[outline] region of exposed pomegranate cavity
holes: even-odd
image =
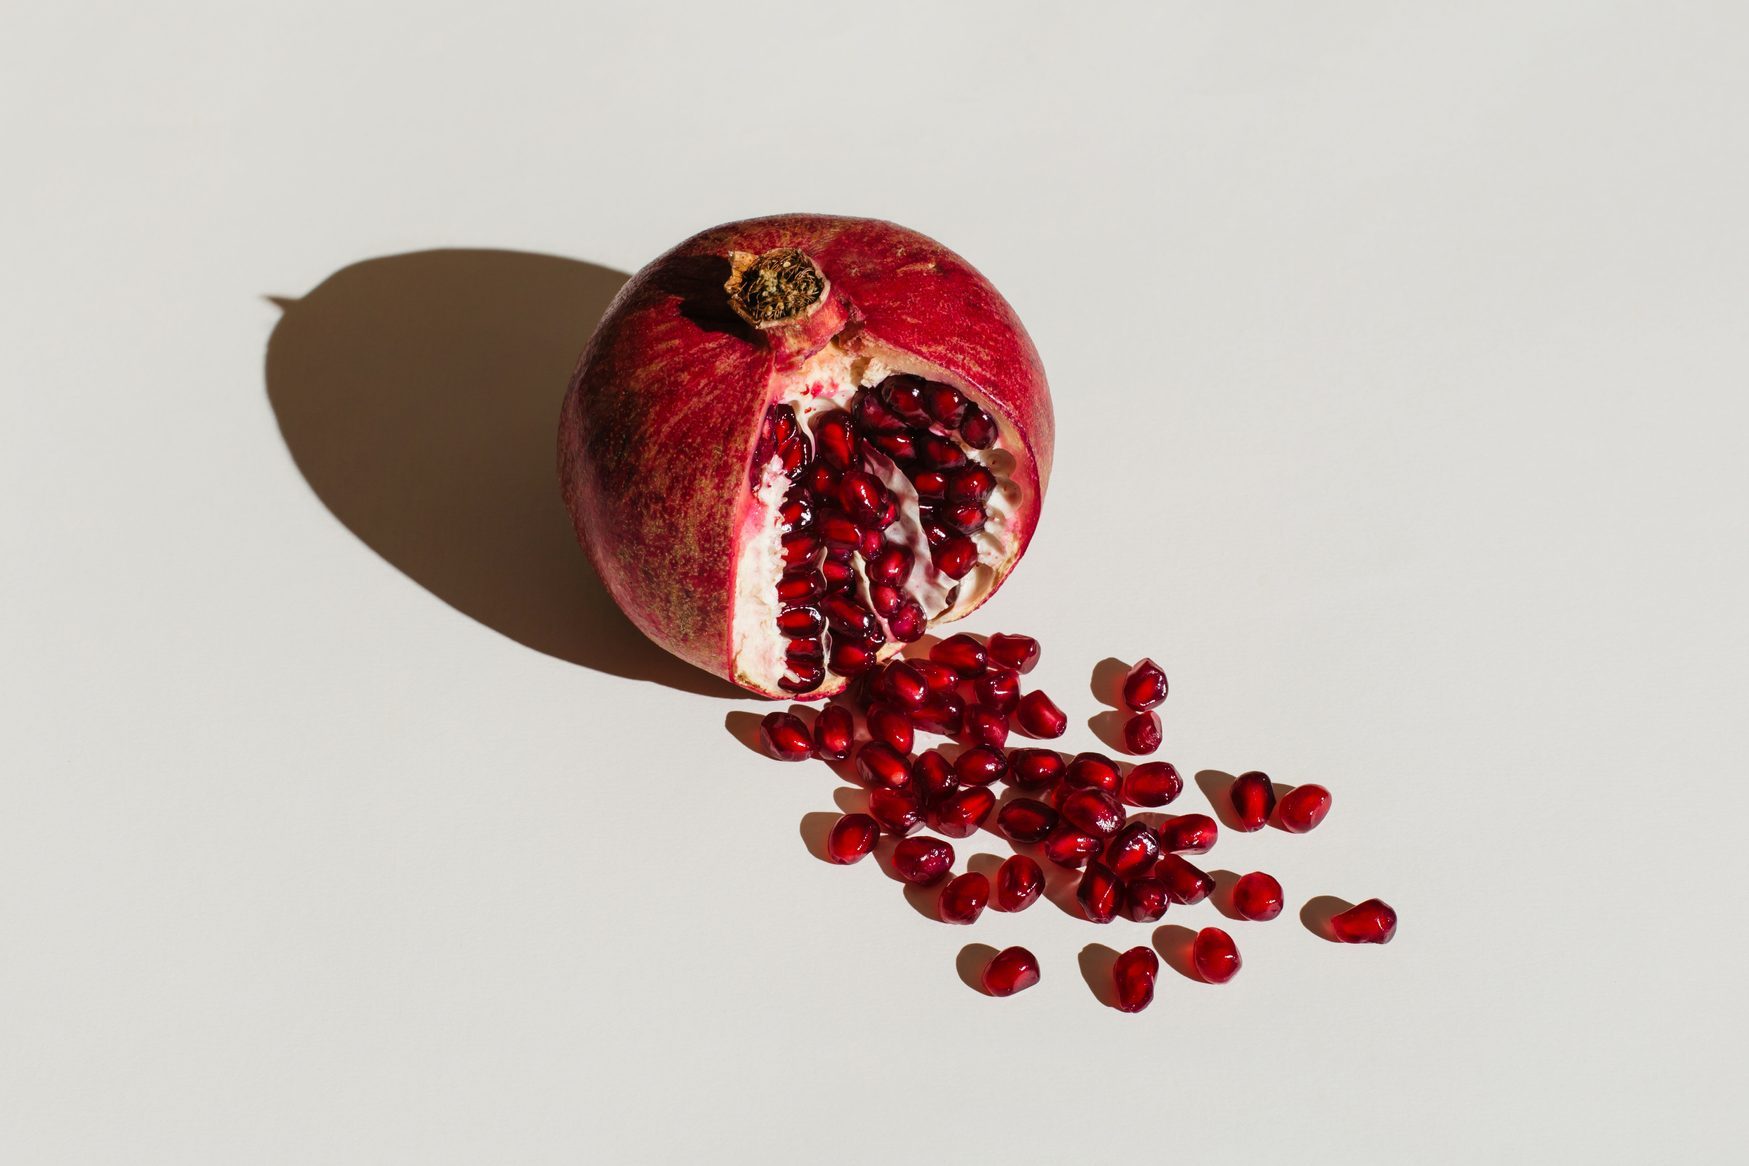
[[[1157,955],[1148,947],[1138,946],[1119,955],[1113,966],[1116,1006],[1121,1012],[1134,1013],[1145,1009],[1153,1000],[1159,962]]]
[[[940,919],[946,923],[964,925],[972,924],[982,913],[990,898],[990,883],[985,875],[976,872],[963,874],[954,878],[943,887],[938,906]]]
[[[1023,855],[1015,855],[1004,861],[997,871],[996,886],[996,903],[1001,912],[1015,912],[1025,909],[1041,896],[1044,885],[1043,871],[1034,860]]]
[[[1165,700],[1168,692],[1168,683],[1165,673],[1153,660],[1144,658],[1132,667],[1126,676],[1123,685],[1123,699],[1126,706],[1133,711],[1140,712],[1155,708]]]
[[[763,750],[773,758],[786,761],[803,761],[812,754],[814,746],[813,740],[806,725],[794,714],[782,712],[771,712],[761,720],[760,740]]]
[[[1233,888],[1233,905],[1238,914],[1250,921],[1269,921],[1279,916],[1284,906],[1284,893],[1279,881],[1269,874],[1261,872],[1252,872],[1241,877]]]
[[[1156,807],[1168,804],[1177,798],[1183,789],[1183,780],[1173,765],[1167,762],[1147,762],[1136,766],[1123,778],[1122,791],[1124,800],[1134,805],[1145,807]]]
[[[1219,928],[1209,927],[1201,930],[1192,942],[1192,963],[1199,976],[1209,983],[1220,984],[1231,980],[1240,970],[1242,963],[1237,947],[1229,934]]]
[[[1396,933],[1397,917],[1395,910],[1382,900],[1376,898],[1367,900],[1333,917],[1330,922],[1331,932],[1339,942],[1354,944],[1364,943],[1379,944],[1389,943]]]
[[[1018,946],[1006,948],[996,954],[982,972],[981,981],[986,992],[995,997],[1007,997],[1037,984],[1040,979],[1040,968],[1036,957],[1027,949]]]
[[[938,623],[964,617],[993,595],[1023,554],[1035,528],[1051,465],[1054,426],[1046,381],[1036,352],[1012,309],[980,274],[937,242],[888,222],[814,215],[787,215],[728,224],[696,235],[644,268],[625,285],[598,326],[571,382],[560,421],[559,464],[562,490],[578,536],[611,595],[637,627],[674,655],[764,696],[832,695]]]
[[[1239,829],[1246,832],[1253,832],[1263,828],[1275,807],[1276,799],[1273,785],[1266,774],[1256,771],[1249,771],[1238,776],[1230,790],[1230,798]]]
[[[872,852],[879,833],[877,823],[869,815],[857,813],[843,816],[833,826],[828,837],[826,847],[827,853],[832,862],[840,864],[855,863]]]
[[[1293,833],[1309,832],[1322,822],[1329,811],[1332,801],[1329,791],[1320,785],[1309,784],[1295,787],[1282,797],[1277,810],[1277,819],[1283,829]]]
[[[1067,716],[1044,692],[1036,690],[1022,696],[1016,708],[1016,719],[1020,728],[1031,737],[1042,739],[1054,739],[1062,736],[1067,729]]]

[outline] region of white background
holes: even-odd
[[[1749,19],[1732,3],[738,5],[42,3],[12,12],[2,39],[1,332],[0,1158],[9,1163],[1722,1161],[1743,1147],[1746,543]],[[1137,1017],[1101,1006],[1078,968],[1084,946],[1148,943],[1153,926],[1082,924],[1050,905],[957,930],[932,921],[871,863],[839,870],[809,854],[803,829],[847,791],[821,766],[768,762],[736,738],[757,708],[665,665],[600,607],[550,490],[550,420],[572,358],[616,278],[702,226],[792,208],[889,217],[946,241],[1006,291],[1044,354],[1060,418],[1056,474],[1034,550],[970,631],[1032,631],[1046,642],[1037,681],[1075,714],[1069,745],[1092,748],[1092,666],[1151,653],[1173,676],[1164,755],[1185,771],[1256,769],[1333,788],[1337,808],[1316,834],[1233,836],[1211,865],[1279,874],[1291,909],[1273,924],[1231,924],[1247,966],[1221,989],[1163,971],[1157,1003]],[[1403,917],[1390,947],[1342,948],[1309,935],[1297,907],[1315,895],[1388,898]],[[974,994],[955,969],[966,944],[1020,942],[1040,954],[1044,983],[1005,1002]],[[390,260],[323,281],[362,261],[441,247],[549,254]],[[298,321],[290,373],[264,374],[269,335]],[[1207,905],[1171,911],[1167,924],[1223,923]]]

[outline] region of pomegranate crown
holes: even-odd
[[[806,317],[816,311],[825,300],[829,289],[828,281],[818,265],[806,253],[794,248],[778,248],[756,256],[748,252],[731,252],[731,274],[725,285],[733,309],[749,323],[760,329],[772,329]]]

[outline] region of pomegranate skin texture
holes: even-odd
[[[1034,532],[1051,468],[1055,423],[1040,357],[1012,308],[981,274],[944,246],[912,230],[875,220],[794,213],[727,224],[694,235],[635,274],[609,306],[572,377],[559,424],[559,483],[577,535],[615,603],[650,640],[682,659],[764,697],[818,699],[841,692],[850,678],[832,665],[861,671],[894,655],[931,625],[963,618],[993,595],[1024,553]],[[828,590],[869,606],[865,613],[840,602],[831,647],[783,637],[776,619],[788,606],[819,601],[804,532],[813,525],[833,539],[860,531],[864,551],[884,542],[911,551],[909,574],[871,601],[864,563],[904,564],[905,556],[877,550],[848,573],[849,548],[825,564]],[[852,455],[865,458],[855,491],[825,491]],[[777,582],[786,569],[794,581],[787,593],[813,598],[779,600]],[[933,493],[945,475],[957,491],[953,501]],[[972,462],[990,473],[954,477]]]

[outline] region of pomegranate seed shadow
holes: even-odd
[[[1209,769],[1197,772],[1194,780],[1203,793],[1220,825],[1226,830],[1240,830],[1241,823],[1232,801],[1231,792],[1237,780],[1236,775],[1222,771]]]
[[[1119,953],[1108,945],[1094,943],[1083,948],[1078,958],[1080,972],[1096,998],[1101,1004],[1114,1009],[1119,1009],[1114,972]]]
[[[990,995],[983,983],[984,971],[998,953],[997,949],[985,943],[972,943],[963,948],[956,959],[956,971],[962,982],[979,994],[986,996]]]
[[[1331,922],[1335,916],[1352,908],[1354,904],[1335,896],[1321,895],[1308,900],[1300,912],[1300,920],[1307,930],[1322,939],[1335,944],[1338,940]]]

